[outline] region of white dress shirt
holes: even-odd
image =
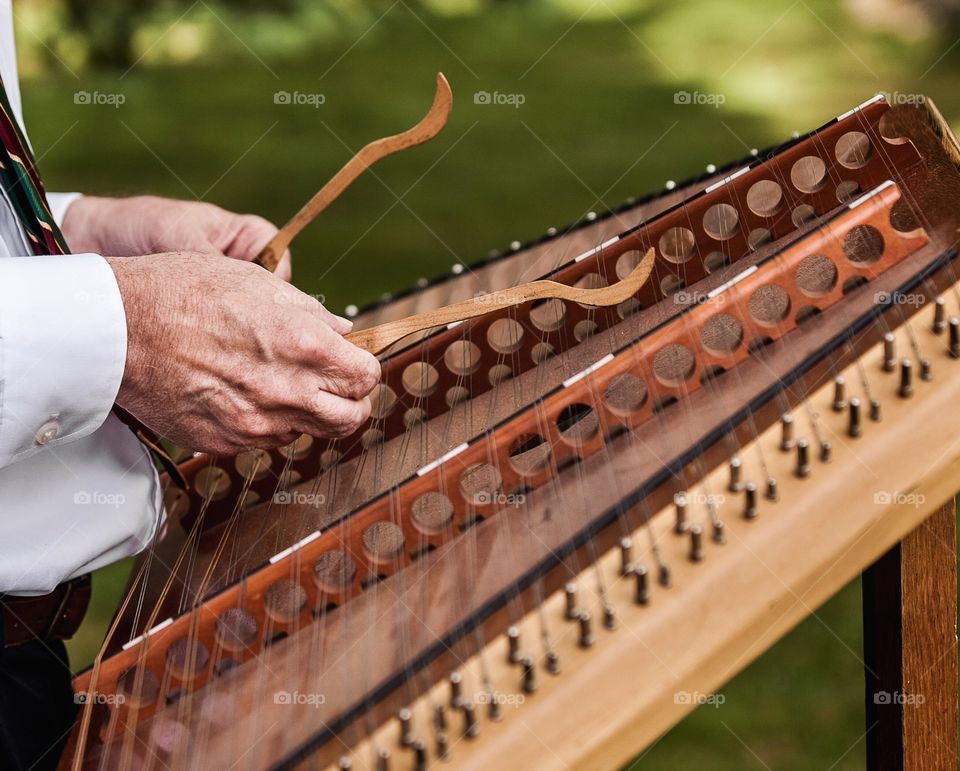
[[[149,454],[133,434],[110,411],[120,386],[126,355],[126,324],[123,303],[109,263],[97,254],[33,256],[5,192],[0,200],[0,592],[23,594],[49,593],[60,582],[131,555],[146,547],[163,517],[160,484]],[[23,125],[16,65],[10,0],[0,0],[0,73],[16,119]],[[58,223],[76,194],[50,194],[50,207]]]

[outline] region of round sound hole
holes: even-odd
[[[648,391],[646,383],[638,377],[629,373],[623,373],[611,379],[604,393],[604,400],[609,409],[616,414],[626,416],[630,415],[641,409],[648,397]]]
[[[780,323],[786,318],[790,308],[790,299],[785,290],[774,284],[768,284],[760,287],[754,291],[748,302],[748,309],[753,319],[758,323],[763,325],[772,326]]]
[[[851,229],[843,239],[843,251],[847,258],[853,263],[860,266],[870,265],[876,263],[882,257],[885,246],[883,236],[875,227],[868,225],[861,225]]]
[[[448,497],[437,492],[431,491],[416,498],[411,507],[411,517],[414,524],[420,531],[426,534],[439,534],[446,530],[451,524],[454,513],[454,508]]]
[[[387,384],[379,383],[370,395],[371,407],[371,417],[378,420],[384,419],[390,415],[396,407],[398,399],[396,394]]]
[[[464,377],[474,373],[480,367],[481,351],[476,344],[466,340],[460,340],[452,343],[448,346],[444,354],[444,362],[447,368],[455,375]]]
[[[566,406],[557,417],[557,428],[562,439],[569,444],[576,446],[582,445],[592,439],[598,433],[599,421],[597,414],[589,405],[581,403],[576,403]]]
[[[168,666],[178,678],[183,679],[191,678],[201,672],[207,665],[209,661],[209,651],[199,639],[192,639],[184,637],[176,640],[168,647],[165,656]]]
[[[257,622],[251,614],[240,608],[231,608],[224,612],[218,619],[216,627],[219,641],[226,649],[238,651],[250,646],[257,637]]]
[[[660,349],[655,355],[653,361],[653,368],[654,374],[659,381],[665,385],[675,387],[680,386],[693,375],[696,364],[695,357],[687,347],[676,343],[672,343]]]
[[[338,593],[344,591],[353,581],[357,572],[356,566],[352,560],[345,552],[333,550],[324,553],[319,556],[314,564],[314,577],[319,587],[325,591]]]
[[[425,362],[413,362],[405,368],[402,374],[402,382],[405,389],[408,393],[416,398],[424,398],[433,393],[439,383],[439,374],[433,366]]]
[[[502,478],[498,470],[489,463],[477,463],[466,469],[461,476],[459,483],[459,488],[464,500],[473,505],[480,506],[494,504],[502,488]]]
[[[752,185],[748,191],[746,199],[748,207],[756,214],[763,217],[771,217],[781,210],[783,203],[783,193],[779,184],[772,180],[760,180]]]
[[[864,167],[870,159],[872,154],[872,143],[867,135],[858,131],[852,131],[845,134],[838,140],[835,150],[837,161],[846,168],[857,169]]]
[[[294,621],[301,613],[307,602],[307,593],[300,584],[290,580],[281,580],[272,584],[264,594],[264,605],[269,616],[275,621],[286,623]]]
[[[823,160],[817,156],[805,156],[794,163],[790,174],[792,183],[796,189],[804,193],[811,194],[821,190],[827,179],[826,166]]]
[[[130,705],[136,707],[142,707],[153,703],[159,695],[160,685],[158,677],[150,670],[145,668],[132,667],[119,676],[117,683],[118,688]]]
[[[470,392],[467,388],[460,386],[454,386],[446,391],[445,399],[448,407],[453,407],[470,399]]]
[[[205,499],[211,499],[215,500],[223,498],[230,489],[230,479],[228,474],[223,469],[213,466],[209,466],[198,472],[194,480],[194,485],[198,493]]]
[[[388,521],[380,521],[372,524],[364,532],[361,539],[365,550],[370,557],[381,562],[394,560],[402,551],[405,539],[402,531],[398,525]]]
[[[702,345],[713,354],[722,356],[731,354],[742,344],[743,336],[743,328],[739,321],[731,315],[721,313],[711,317],[703,326],[700,337]]]
[[[712,238],[716,240],[726,240],[732,237],[739,228],[739,216],[737,211],[731,204],[721,203],[710,207],[704,215],[702,224],[705,232]]]
[[[686,262],[692,257],[695,249],[695,238],[693,233],[690,229],[682,227],[671,227],[661,237],[658,244],[661,255],[668,261],[678,264]]]
[[[838,202],[843,203],[848,203],[854,199],[859,194],[861,189],[858,182],[851,180],[847,180],[842,182],[837,186],[836,195]]]
[[[507,318],[501,318],[494,321],[487,330],[488,343],[496,352],[504,355],[513,353],[520,348],[524,332],[523,328],[515,319]]]
[[[831,291],[836,285],[838,280],[838,270],[832,261],[821,255],[810,255],[803,259],[796,269],[795,278],[797,285],[804,294],[812,297],[816,297],[824,295]]]
[[[530,319],[534,326],[541,331],[548,332],[554,331],[562,326],[566,313],[566,304],[558,299],[553,298],[536,302],[530,310]]]
[[[298,439],[288,445],[281,447],[278,451],[285,457],[289,459],[298,460],[306,457],[309,453],[314,441],[313,437],[303,433]]]
[[[615,266],[615,270],[617,277],[621,280],[627,277],[642,261],[643,255],[639,250],[630,250],[622,254],[617,260]]]
[[[551,448],[544,438],[538,434],[526,434],[514,439],[509,452],[509,464],[518,473],[525,476],[533,475],[541,471],[548,466],[551,456]]]
[[[259,480],[268,474],[271,466],[271,456],[266,450],[260,449],[255,449],[239,454],[234,461],[237,472],[245,479]]]

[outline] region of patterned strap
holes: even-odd
[[[43,185],[37,170],[33,155],[14,115],[4,86],[0,78],[0,140],[2,147],[0,154],[0,181],[26,234],[34,254],[66,254],[69,250],[61,232],[50,211]]]

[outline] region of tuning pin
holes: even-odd
[[[380,748],[377,752],[376,767],[377,771],[389,771],[390,751],[386,748]]]
[[[447,727],[446,710],[442,704],[436,704],[434,711],[433,720],[435,731],[445,731]]]
[[[446,759],[449,754],[449,750],[447,737],[445,731],[438,731],[436,734],[436,754],[441,759]]]
[[[960,358],[960,320],[956,317],[951,317],[949,321],[949,353],[951,357],[955,359]]]
[[[559,674],[560,670],[559,657],[555,650],[551,649],[547,651],[545,658],[545,669],[551,674]]]
[[[844,410],[846,406],[846,387],[845,378],[841,375],[839,375],[834,378],[834,396],[832,405],[832,409],[836,412],[840,412]]]
[[[713,524],[712,533],[712,539],[715,544],[723,544],[726,542],[725,535],[725,527],[723,521],[719,520],[715,520]]]
[[[449,674],[450,694],[450,707],[456,709],[461,706],[463,701],[462,688],[462,675],[456,671]]]
[[[426,745],[422,740],[418,739],[413,743],[412,747],[414,754],[414,768],[418,771],[426,771],[427,765],[427,756]]]
[[[472,738],[478,735],[479,730],[479,726],[477,721],[475,708],[472,702],[467,702],[463,705],[462,710],[464,717],[464,725],[463,734],[465,738]]]
[[[849,415],[847,433],[851,438],[856,438],[860,436],[862,432],[861,427],[861,412],[859,399],[855,397],[850,399],[849,404]]]
[[[880,422],[882,419],[881,405],[880,401],[874,398],[870,402],[870,420],[874,422]]]
[[[781,450],[786,451],[792,450],[795,444],[794,433],[794,420],[792,414],[786,413],[781,418],[782,436],[780,446]]]
[[[935,334],[941,333],[946,327],[946,306],[945,299],[941,296],[937,296],[934,305],[934,318],[932,326],[932,329]]]
[[[688,557],[692,561],[697,562],[703,559],[702,530],[699,525],[692,525],[689,530],[690,534],[690,548]]]
[[[920,360],[920,376],[921,380],[928,382],[933,379],[932,372],[932,366],[929,359],[924,358]]]
[[[900,378],[900,384],[898,393],[901,398],[907,398],[911,396],[913,392],[912,379],[912,363],[909,358],[904,358],[901,363]]]
[[[687,497],[685,492],[681,492],[674,495],[675,515],[675,519],[674,532],[678,534],[685,533],[687,526]]]
[[[824,439],[820,444],[819,460],[823,463],[829,463],[832,456],[832,444]]]
[[[522,691],[529,694],[535,692],[537,687],[536,676],[536,670],[532,660],[528,657],[523,657],[521,661],[522,673]]]
[[[661,563],[658,568],[658,581],[659,585],[665,588],[669,588],[671,585],[671,576],[669,568],[665,563]]]
[[[633,545],[631,537],[625,537],[620,540],[621,558],[620,575],[624,576],[628,574],[632,565]]]
[[[613,607],[608,604],[604,604],[603,609],[603,625],[605,629],[613,631],[612,630],[616,629],[616,614]]]
[[[338,761],[338,768],[342,771],[349,771],[352,767],[352,762],[349,756],[341,756]]]
[[[729,477],[728,490],[731,492],[738,492],[742,487],[742,460],[738,457],[733,457],[729,463]]]
[[[489,698],[487,711],[489,719],[494,722],[498,722],[501,718],[500,705],[495,692],[492,686],[488,686],[487,691]]]
[[[649,583],[647,571],[641,564],[634,567],[635,589],[634,600],[636,604],[645,605],[649,602]]]
[[[510,626],[507,631],[508,649],[507,660],[508,664],[515,664],[519,661],[520,655],[520,631],[518,627],[514,626]]]
[[[893,333],[887,332],[883,338],[883,363],[882,367],[885,372],[893,372],[896,366],[895,343],[895,339]]]
[[[745,496],[743,517],[747,519],[755,519],[758,513],[757,506],[756,484],[749,482],[744,487]]]
[[[578,645],[582,648],[588,648],[592,645],[594,640],[592,632],[592,621],[590,612],[583,610],[578,614],[579,632]]]
[[[766,500],[773,502],[775,502],[779,500],[778,488],[776,479],[773,477],[768,477],[766,484],[765,495]]]
[[[399,742],[401,746],[408,747],[413,743],[414,738],[412,728],[412,713],[410,709],[405,707],[399,710],[398,714],[398,718],[400,725],[400,737]]]
[[[797,458],[797,462],[795,470],[795,475],[800,478],[804,478],[808,476],[810,472],[809,447],[807,441],[801,438],[796,442]]]
[[[569,582],[564,586],[565,600],[565,617],[569,620],[575,620],[578,614],[577,593],[577,589],[576,584]]]

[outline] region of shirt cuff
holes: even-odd
[[[74,201],[81,197],[81,193],[72,192],[74,193],[47,193],[47,199],[52,216],[57,226],[62,228],[65,215],[68,208]]]
[[[123,304],[113,272],[105,259],[95,254],[0,257],[0,468],[37,452],[90,434],[103,423],[115,400],[123,374],[126,354],[126,322]]]

